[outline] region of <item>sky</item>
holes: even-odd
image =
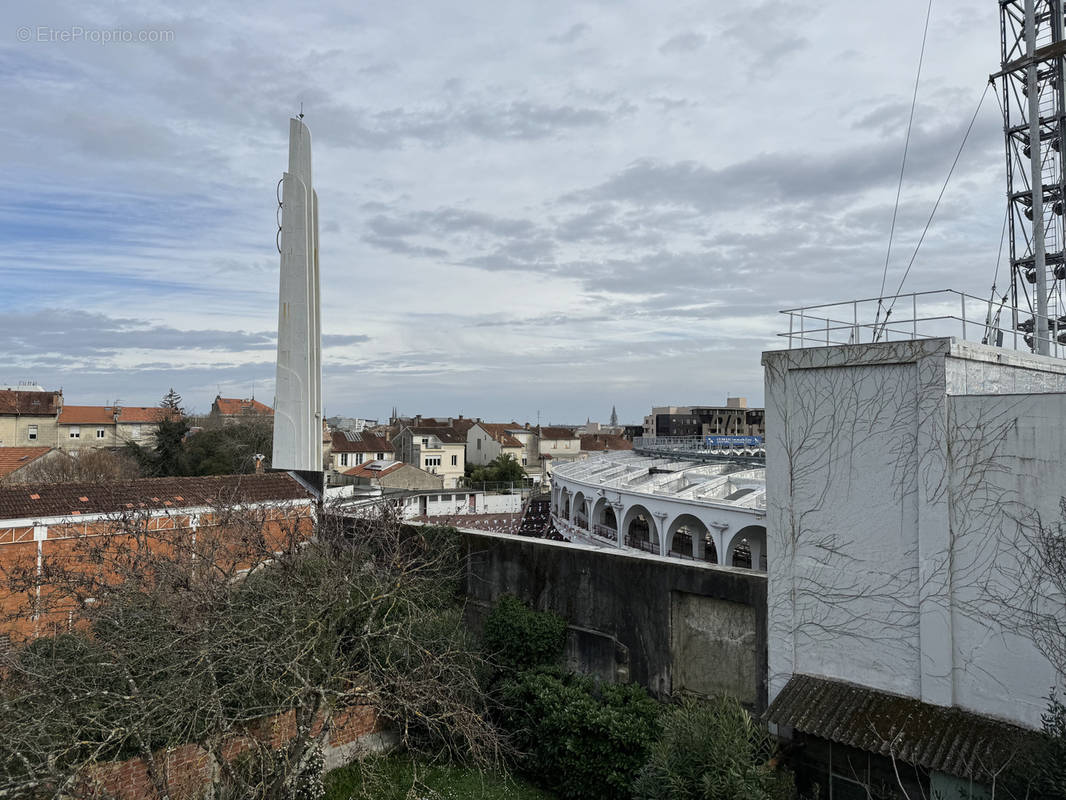
[[[763,403],[761,351],[783,347],[784,308],[879,295],[926,10],[926,1],[673,2],[665,0],[276,3],[98,3],[80,0],[5,7],[0,35],[0,137],[0,384],[34,381],[63,391],[67,404],[154,405],[172,385],[192,410],[206,411],[216,393],[272,401],[278,300],[277,183],[287,164],[288,118],[302,108],[313,139],[314,179],[319,197],[324,413],[385,419],[394,405],[401,413],[560,423],[607,419],[613,405],[624,422],[639,422],[653,405],[723,403],[728,394]],[[1000,52],[997,3],[934,3],[886,285],[895,292]],[[1005,200],[1002,124],[994,94],[989,92],[903,291],[952,288],[987,297],[996,271]]]

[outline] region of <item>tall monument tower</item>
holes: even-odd
[[[301,118],[290,120],[288,170],[281,179],[280,215],[278,247],[280,254],[280,280],[276,387],[272,466],[276,469],[322,472],[323,468],[322,447],[321,340],[318,245],[318,201],[312,183],[311,135]]]

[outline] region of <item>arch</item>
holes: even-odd
[[[762,571],[766,571],[766,527],[759,525],[749,525],[736,532],[731,538],[727,547],[725,563],[734,566]]]
[[[567,517],[579,527],[588,528],[588,523],[586,505],[586,499],[582,492],[578,491],[573,496],[572,504],[569,506],[570,512]]]
[[[668,555],[691,558],[717,564],[719,560],[713,537],[705,523],[697,517],[691,514],[681,514],[669,524],[667,540],[670,544]]]
[[[650,511],[645,507],[639,504],[635,504],[627,509],[624,516],[622,530],[623,541],[627,546],[640,549],[657,554],[661,554],[660,541],[655,520]]]
[[[570,520],[571,514],[571,506],[570,497],[568,493],[562,490],[561,495],[561,512],[560,516],[567,520]]]
[[[589,529],[595,534],[603,538],[617,540],[618,525],[614,509],[604,496],[595,501],[589,523]]]

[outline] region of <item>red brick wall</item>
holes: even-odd
[[[98,765],[92,772],[84,789],[84,797],[102,800],[157,800],[158,795],[150,779],[146,762],[140,757],[124,761]],[[190,800],[201,797],[211,780],[214,764],[212,756],[200,746],[189,744],[154,755],[158,765],[166,767],[172,800]],[[269,741],[271,747],[278,748],[296,733],[293,711],[261,720],[247,736],[234,736],[223,744],[224,757],[229,760],[254,747],[256,742]],[[354,706],[334,713],[333,726],[325,746],[329,748],[351,743],[366,735],[380,731],[382,727],[376,712],[369,706]]]

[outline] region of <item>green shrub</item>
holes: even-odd
[[[483,648],[487,657],[494,663],[502,676],[512,676],[523,670],[544,666],[555,666],[562,656],[566,633],[566,620],[551,612],[538,612],[529,608],[514,595],[505,595],[499,598],[486,620],[483,632]]]
[[[779,772],[767,764],[775,748],[774,738],[759,726],[734,698],[720,697],[708,701],[685,700],[668,710],[662,717],[662,734],[652,746],[650,757],[635,783],[633,795],[639,800],[784,800],[794,795],[791,775]]]
[[[501,698],[504,708],[504,724],[513,734],[520,753],[519,767],[535,781],[563,798],[610,799],[628,796],[632,782],[647,758],[650,744],[656,737],[659,706],[640,686],[599,683],[588,677],[572,674],[564,676],[555,670],[525,671],[502,685]]]

